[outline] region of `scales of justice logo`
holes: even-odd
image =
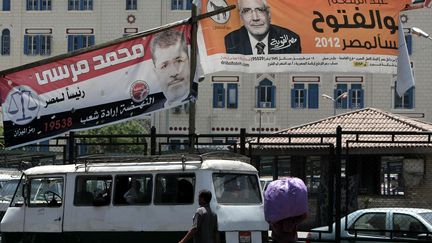
[[[6,106],[4,111],[7,118],[12,121],[16,124],[21,125],[25,125],[29,123],[38,116],[39,108],[40,108],[38,96],[34,90],[27,86],[17,86],[11,90],[6,98],[5,103]]]
[[[228,7],[228,5],[225,0],[209,0],[207,4],[207,13]],[[211,19],[217,23],[222,24],[223,24],[227,23],[230,17],[230,11],[228,11],[212,16],[211,15]]]

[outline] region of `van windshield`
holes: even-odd
[[[11,201],[14,194],[18,185],[19,181],[19,179],[15,179],[13,180],[9,180],[4,182],[2,187],[0,191],[0,200]]]
[[[259,185],[257,176],[253,174],[244,174],[222,173],[214,173],[213,176],[213,182],[215,190],[217,202],[223,204],[261,204],[262,202],[261,193],[259,189]]]

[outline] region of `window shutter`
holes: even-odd
[[[217,103],[218,89],[218,85],[220,84],[213,84],[213,108],[217,108]]]
[[[238,86],[236,83],[234,87],[235,87],[235,90],[236,98],[235,103],[235,107],[233,108],[238,108]]]
[[[95,42],[95,36],[93,35],[89,37],[89,46],[94,46]]]
[[[414,107],[414,89],[413,87],[411,88],[407,91],[407,96],[406,96],[408,100],[408,107],[406,108],[411,109],[415,108]]]
[[[186,0],[187,2],[186,10],[187,8],[187,10],[191,10],[192,8],[192,0]]]
[[[41,34],[33,37],[36,39],[36,49],[34,54],[37,55],[41,54],[42,38]]]
[[[276,106],[276,86],[271,86],[271,108],[275,108]]]
[[[308,108],[317,109],[318,107],[319,99],[318,84],[309,84],[308,87],[309,96],[308,97]]]
[[[214,84],[213,85],[213,91],[214,89],[213,96],[213,107],[216,108],[223,108],[225,106],[224,101],[225,100],[224,93],[225,93],[223,85],[224,84],[216,83]],[[219,106],[218,101],[220,95],[222,95],[222,107]]]
[[[77,43],[78,49],[85,47],[84,46],[84,40],[85,36],[84,35],[80,35],[76,37],[75,40],[76,40],[78,44]]]
[[[222,108],[225,108],[226,92],[226,91],[224,87],[223,88],[223,83],[221,86],[222,93],[221,91],[222,95]]]
[[[353,91],[355,90],[351,89],[349,91],[348,98],[347,96],[348,100],[348,106],[351,110],[353,107],[352,101],[353,95]]]
[[[46,55],[51,55],[51,51],[52,47],[51,48],[52,40],[52,36],[50,35],[46,37],[47,39],[46,49],[45,52],[46,50]]]
[[[3,0],[3,11],[10,11],[10,0]]]
[[[256,108],[260,108],[259,104],[260,100],[260,86],[256,86],[255,88],[256,92]]]
[[[337,87],[337,89],[335,93],[334,99],[335,99],[341,94],[347,91],[347,84],[338,84]],[[347,98],[341,99],[338,101],[335,102],[341,104],[341,108],[344,109],[348,108],[347,107],[347,99],[350,99],[350,94],[349,92]],[[337,92],[340,91],[340,94]]]
[[[358,108],[364,108],[364,91],[365,90],[361,89],[359,91],[360,107]]]
[[[69,35],[68,38],[68,52],[70,52],[74,51],[73,48],[73,43],[74,37],[73,35]]]
[[[291,89],[291,108],[297,108],[295,104],[295,89]]]
[[[25,55],[29,55],[29,47],[28,49],[29,41],[29,37],[28,35],[24,35],[24,53]]]
[[[410,55],[412,54],[412,35],[410,34],[406,35],[405,36],[406,44],[409,56]]]
[[[84,0],[80,0],[79,9],[80,10],[84,10]]]

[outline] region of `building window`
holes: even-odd
[[[26,3],[26,10],[29,11],[46,11],[51,10],[52,5],[51,4],[51,0],[27,0]]]
[[[69,0],[68,3],[68,10],[71,11],[78,11],[93,10],[93,0]]]
[[[5,11],[10,11],[10,6],[11,8],[10,1],[11,0],[3,0],[2,10]]]
[[[68,38],[68,52],[70,52],[75,51],[79,49],[84,48],[91,46],[93,46],[95,42],[94,37],[94,35],[69,35]]]
[[[318,108],[318,102],[319,98],[318,91],[318,84],[306,84],[296,83],[298,84],[294,84],[294,88],[291,91],[291,107],[294,108],[309,108],[314,109]]]
[[[171,9],[174,10],[191,10],[192,8],[192,0],[171,0]]]
[[[361,84],[352,84],[349,93],[349,107],[352,109],[356,109],[363,108],[363,90]]]
[[[27,55],[33,56],[35,55],[39,55],[46,56],[51,54],[51,39],[52,39],[51,35],[25,35],[24,38],[24,54]]]
[[[256,87],[257,101],[256,107],[259,108],[274,108],[276,107],[275,100],[276,92],[276,88],[270,80],[266,79],[264,79],[264,80],[260,82],[258,86]]]
[[[339,109],[356,109],[363,108],[364,106],[364,91],[362,88],[362,84],[357,84],[359,83],[352,84],[340,83],[336,85],[336,89],[334,91],[334,98],[336,101],[336,108]],[[345,92],[347,96],[342,96]]]
[[[293,79],[293,89],[291,89],[291,107],[296,108],[305,109],[303,108],[317,109],[319,102],[319,88],[320,76],[294,76]]]
[[[402,97],[399,96],[396,90],[396,88],[394,88],[394,109],[414,109],[414,99],[415,89],[416,88],[412,87],[410,89],[406,91]]]
[[[1,48],[1,55],[10,55],[10,30],[6,29],[4,29],[1,34],[1,42],[0,40]]]
[[[137,10],[137,0],[126,0],[126,10]]]
[[[214,83],[213,86],[213,108],[225,108],[225,102],[226,104],[226,108],[237,108],[238,106],[238,84],[234,83],[236,84],[231,83],[227,84],[225,90],[225,85],[222,83]]]
[[[403,196],[405,193],[403,175],[403,163],[404,157],[392,156],[383,156],[381,159],[381,170],[380,177],[381,177],[380,181],[381,187],[380,194],[390,196],[398,196],[396,195]]]

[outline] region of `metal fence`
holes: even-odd
[[[377,133],[344,131],[340,128],[333,134],[248,134],[244,128],[239,133],[225,134],[157,134],[153,127],[150,134],[126,135],[80,135],[72,133],[68,136],[51,140],[46,143],[30,146],[10,151],[2,151],[0,159],[3,167],[13,167],[20,168],[48,164],[61,164],[74,163],[77,158],[95,155],[158,155],[170,153],[203,153],[211,151],[230,151],[249,156],[252,164],[258,169],[260,176],[271,180],[289,176],[295,176],[303,179],[308,187],[309,207],[308,219],[298,229],[306,233],[300,234],[300,241],[319,242],[361,241],[408,242],[432,242],[432,224],[432,215],[412,207],[431,208],[432,201],[422,200],[422,196],[432,192],[432,186],[427,184],[432,181],[432,169],[427,175],[428,153],[432,154],[432,134],[422,133]],[[390,149],[378,150],[359,149],[357,144],[370,144],[377,147],[387,144]],[[419,140],[418,136],[425,137]]]

